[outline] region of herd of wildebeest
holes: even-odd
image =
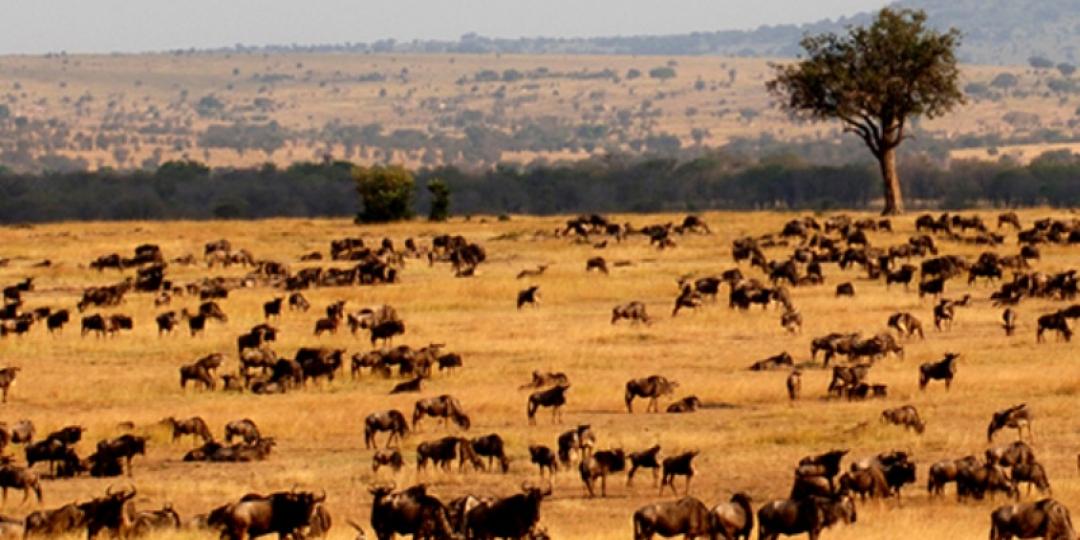
[[[273,349],[280,331],[273,323],[288,313],[309,313],[308,289],[396,283],[409,259],[450,264],[455,277],[470,278],[487,258],[485,248],[460,236],[442,235],[423,246],[410,237],[399,247],[389,238],[373,246],[358,237],[331,241],[327,257],[337,265],[322,267],[323,252],[303,254],[304,268],[293,273],[286,262],[260,259],[224,240],[207,243],[201,260],[191,254],[167,260],[158,245],[139,245],[130,258],[115,252],[88,262],[98,272],[135,273],[110,286],[87,287],[74,308],[30,307],[36,285],[31,277],[3,288],[0,337],[14,340],[42,325],[49,334],[59,334],[77,311],[84,339],[107,339],[132,329],[137,322],[128,315],[92,313],[95,308],[121,308],[130,294],[146,294],[160,313],[153,320],[160,337],[182,332],[196,338],[212,324],[228,321],[225,305],[235,288],[277,289],[263,304],[263,320],[237,337],[236,368],[225,372],[229,351],[206,355],[178,368],[180,391],[217,391],[271,394],[299,391],[324,379],[331,381],[349,364],[351,377],[400,378],[390,393],[419,392],[432,383],[434,368],[450,376],[466,362],[439,342],[418,348],[392,344],[407,328],[397,309],[388,305],[351,309],[345,299],[330,304],[313,319],[312,336],[348,331],[368,338],[372,348],[347,356],[347,350],[305,346],[287,358]],[[367,527],[348,521],[362,538],[369,529],[376,538],[548,538],[540,520],[542,503],[553,491],[552,477],[561,469],[577,469],[588,497],[607,496],[607,479],[624,473],[629,486],[638,470],[649,469],[662,497],[667,490],[679,499],[646,505],[631,516],[635,539],[678,536],[748,540],[756,525],[761,540],[806,533],[814,540],[831,525],[856,521],[856,500],[896,497],[916,479],[916,464],[907,451],[892,450],[842,463],[849,451],[834,449],[798,461],[789,498],[762,502],[755,512],[750,495],[740,492],[711,507],[690,495],[697,449],[662,457],[659,444],[646,449],[599,448],[592,425],[572,425],[550,445],[531,444],[527,451],[540,483],[525,481],[518,494],[498,499],[474,494],[442,502],[423,483],[402,489],[383,483],[371,485],[371,521]],[[976,216],[922,215],[915,222],[917,233],[896,246],[872,246],[867,232],[893,231],[890,219],[856,219],[843,215],[792,219],[778,233],[736,239],[731,246],[736,265],[713,276],[680,278],[670,317],[712,305],[726,285],[731,310],[777,307],[782,331],[801,334],[802,319],[789,288],[822,285],[826,265],[865,272],[867,278],[935,299],[931,313],[936,330],[947,333],[973,298],[945,296],[949,282],[987,280],[998,285],[988,300],[1000,308],[1004,335],[1013,336],[1018,326],[1017,304],[1029,297],[1069,303],[1079,292],[1076,271],[1045,273],[1032,268],[1040,258],[1040,244],[1080,245],[1080,220],[1042,219],[1024,228],[1016,213],[1003,213],[993,229]],[[168,505],[152,511],[134,509],[134,485],[91,500],[33,512],[23,519],[0,518],[0,537],[47,536],[85,530],[91,539],[102,531],[125,537],[185,526],[204,528],[232,540],[269,534],[298,538],[324,536],[332,523],[323,494],[295,490],[248,495],[185,521]],[[42,478],[131,476],[132,459],[145,454],[148,438],[128,433],[98,442],[94,453],[82,459],[75,450],[85,428],[72,424],[39,438],[31,420],[0,425],[0,449],[23,444],[26,465],[7,455],[0,466],[0,486],[42,499]],[[869,378],[875,362],[890,355],[903,356],[905,341],[927,339],[921,319],[911,312],[897,312],[884,321],[889,330],[873,335],[838,332],[810,339],[811,362],[798,364],[788,351],[752,363],[750,371],[785,370],[789,400],[802,400],[802,370],[817,361],[832,373],[826,397],[860,401],[888,395],[888,387]],[[1021,483],[1050,497],[1050,482],[1031,445],[1033,410],[1021,403],[1005,405],[988,420],[987,443],[1002,429],[1016,429],[1018,440],[990,447],[982,456],[970,455],[923,466],[928,493],[940,496],[951,482],[960,501],[1001,494],[1019,498]],[[407,466],[401,448],[426,419],[467,432],[473,422],[458,398],[444,394],[417,399],[410,418],[400,410],[371,411],[363,421],[363,439],[375,472],[384,467],[397,471]],[[276,442],[247,417],[227,423],[219,440],[202,417],[163,419],[175,442],[190,436],[196,446],[181,457],[183,461],[247,462],[268,459]],[[680,235],[712,233],[701,217],[638,229],[591,214],[572,219],[556,231],[537,232],[602,249],[641,236],[660,251],[677,247]],[[511,464],[503,437],[492,433],[474,437],[452,435],[416,443],[415,467],[510,473]],[[990,513],[990,538],[1075,538],[1068,509],[1051,497],[1034,502],[1007,504]],[[629,414],[636,399],[647,400],[646,411],[661,412],[660,399],[669,399],[666,414],[692,413],[703,406],[697,395],[677,396],[679,382],[654,374],[626,381],[624,399]],[[566,373],[535,371],[524,385],[526,421],[535,425],[540,409],[551,409],[551,421],[558,424],[572,384]],[[1080,316],[1080,303],[1036,317],[1036,342],[1051,334],[1066,342],[1072,338],[1071,322]],[[939,380],[947,391],[956,380],[959,352],[949,352],[941,360],[917,366],[920,391]],[[198,265],[247,268],[243,277],[217,277],[181,284],[168,278],[169,267]],[[922,434],[926,425],[915,405],[884,409],[879,420]],[[634,300],[612,308],[610,323],[652,324],[645,302]],[[938,252],[944,240],[986,246],[977,260]],[[634,263],[595,256],[585,261],[584,271],[606,274]],[[540,305],[540,286],[530,283],[516,297],[517,310]],[[20,367],[0,368],[0,389],[5,402]],[[1019,253],[1002,255],[1009,228],[1017,234]],[[836,297],[856,296],[855,283],[846,281],[836,286]],[[519,281],[539,278],[548,264],[518,272]],[[169,309],[178,298],[198,299],[197,309]],[[768,259],[765,249],[789,251],[785,259]]]

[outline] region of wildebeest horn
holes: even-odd
[[[321,495],[320,496],[315,498],[316,503],[317,502],[323,502],[325,501],[327,496],[326,492],[323,488],[321,491]]]
[[[359,525],[352,520],[347,518],[346,522],[353,528],[358,531],[363,532],[364,529]]]
[[[112,494],[112,485],[108,485],[106,489],[106,492],[105,492],[107,496],[111,496]]]

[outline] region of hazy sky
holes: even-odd
[[[658,34],[752,28],[764,24],[799,23],[852,14],[888,4],[883,0],[337,0],[0,0],[0,54],[56,52],[99,52],[161,50],[194,47],[303,43],[368,42],[383,38],[410,39],[454,39],[470,31],[493,37]]]

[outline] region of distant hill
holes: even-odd
[[[843,30],[845,26],[864,23],[870,20],[872,13],[862,13],[855,16],[801,25],[764,26],[752,31],[725,31],[656,36],[627,36],[559,39],[545,38],[498,39],[469,34],[456,41],[423,41],[399,42],[388,40],[367,44],[266,47],[271,50],[403,52],[452,53],[694,55],[793,57],[799,52],[798,42],[804,34]],[[965,34],[960,59],[967,63],[1002,65],[1026,64],[1031,57],[1043,57],[1055,63],[1063,62],[1076,63],[1080,57],[1080,12],[1076,0],[902,0],[892,5],[927,10],[933,24],[940,28],[957,27]]]

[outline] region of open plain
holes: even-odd
[[[41,435],[70,423],[87,426],[78,454],[90,454],[96,441],[123,433],[122,422],[149,438],[147,455],[133,460],[138,509],[171,503],[185,521],[249,492],[298,489],[326,490],[334,524],[330,538],[352,538],[346,518],[363,524],[369,534],[370,484],[394,480],[400,488],[420,481],[444,501],[467,493],[492,496],[514,495],[524,480],[538,482],[537,468],[529,463],[528,444],[555,445],[557,435],[579,424],[591,424],[600,449],[620,447],[633,452],[659,443],[665,456],[700,449],[691,493],[710,506],[744,490],[759,504],[787,496],[800,457],[843,447],[856,459],[895,449],[909,452],[919,468],[917,480],[898,500],[859,502],[858,522],[826,531],[827,539],[985,539],[991,511],[1005,499],[957,502],[953,486],[936,499],[926,494],[926,467],[939,460],[983,453],[991,413],[1025,401],[1034,414],[1032,448],[1049,473],[1055,499],[1080,510],[1080,428],[1075,415],[1080,388],[1077,346],[1052,336],[1036,344],[1036,318],[1069,305],[1064,301],[1026,297],[1018,306],[1018,332],[1007,338],[1000,324],[1002,308],[988,300],[997,285],[967,284],[966,275],[948,282],[945,297],[973,296],[969,306],[959,308],[951,331],[933,329],[933,299],[868,277],[863,269],[824,264],[825,283],[791,288],[792,299],[805,321],[800,335],[784,332],[777,307],[729,310],[725,285],[717,301],[671,315],[680,277],[715,275],[738,266],[745,276],[768,281],[760,270],[732,260],[732,239],[778,232],[796,213],[705,213],[711,233],[674,236],[676,247],[659,251],[641,234],[599,248],[553,232],[565,226],[566,217],[455,220],[437,225],[420,221],[382,226],[357,226],[345,220],[300,220],[54,224],[0,229],[0,285],[34,277],[35,289],[24,296],[25,307],[71,308],[73,321],[56,337],[38,323],[25,335],[0,337],[0,365],[22,367],[0,420],[32,419]],[[349,267],[349,262],[298,260],[314,250],[326,254],[331,240],[359,236],[370,246],[387,236],[399,246],[411,237],[423,248],[438,234],[460,234],[486,248],[487,259],[470,278],[455,277],[448,264],[407,257],[394,284],[314,288],[303,291],[313,306],[308,313],[284,311],[273,350],[287,358],[303,346],[346,348],[348,357],[372,349],[365,334],[312,335],[315,321],[333,301],[346,300],[346,311],[391,304],[405,321],[407,332],[393,342],[418,347],[437,342],[462,356],[465,366],[451,376],[436,370],[419,394],[388,394],[401,379],[368,374],[352,380],[347,367],[333,380],[274,395],[179,388],[178,368],[212,352],[225,354],[223,373],[237,371],[236,337],[263,320],[262,304],[286,291],[262,286],[236,289],[220,301],[229,321],[209,323],[204,335],[190,338],[185,328],[160,337],[153,318],[164,310],[198,307],[198,298],[177,295],[170,306],[155,307],[153,293],[132,293],[117,307],[86,311],[132,315],[135,328],[113,337],[80,336],[76,304],[85,286],[114,284],[135,271],[93,270],[87,264],[104,253],[129,254],[138,244],[157,243],[168,260],[193,253],[197,265],[168,264],[166,277],[178,286],[209,276],[244,276],[250,267],[208,268],[202,260],[203,244],[225,237],[257,258],[286,262],[292,271],[315,266]],[[446,393],[457,397],[473,421],[466,437],[498,432],[508,443],[510,473],[415,471],[416,444],[462,431],[427,420],[400,445],[407,465],[400,473],[374,472],[363,439],[363,419],[371,412],[395,407],[410,417],[415,399]],[[553,495],[542,503],[541,524],[552,538],[630,538],[633,510],[661,498],[647,470],[628,488],[623,473],[609,478],[607,498],[587,498],[575,466],[555,474]],[[831,332],[883,333],[890,313],[907,310],[924,322],[926,339],[903,339],[905,355],[877,360],[868,380],[888,386],[888,397],[861,401],[825,398],[831,372],[810,361],[810,339]],[[188,437],[175,444],[160,419],[195,415],[205,418],[216,438],[227,421],[249,417],[278,442],[268,460],[248,463],[187,463],[180,459],[193,446]],[[622,399],[626,380],[658,373],[681,383],[673,396],[661,399],[661,411],[676,398],[696,394],[704,406],[692,414],[645,413],[643,401],[628,415]],[[44,481],[44,503],[19,504],[21,493],[7,499],[0,512],[13,517],[94,496],[129,479],[83,477]],[[566,372],[572,382],[560,424],[543,409],[532,427],[526,420],[526,384],[534,370]],[[801,400],[789,402],[784,386],[789,371],[749,371],[750,364],[785,350],[803,365]],[[950,391],[938,382],[918,390],[918,365],[941,359],[948,351],[962,354]],[[1020,251],[1015,230],[1002,229],[1006,243],[988,248],[937,237],[940,251],[974,260],[985,250],[1011,256]],[[1052,274],[1080,267],[1080,250],[1067,244],[1045,244],[1035,269]],[[922,435],[879,422],[882,409],[914,404],[927,424]],[[906,243],[916,233],[911,215],[893,219],[894,232],[869,232],[870,246],[883,247]],[[654,321],[651,325],[610,324],[611,308],[633,300],[643,301]],[[612,221],[640,226],[683,219],[673,215],[620,215]],[[515,296],[529,285],[539,285],[540,305],[516,309]],[[1025,228],[1039,218],[1074,219],[1067,213],[1037,209],[1019,213]],[[611,275],[585,271],[586,260],[599,255],[607,259]],[[798,241],[764,250],[769,259],[785,260]],[[836,284],[853,282],[855,297],[834,297]],[[215,533],[186,529],[166,536],[198,539]],[[519,270],[550,265],[541,276],[516,279]],[[995,445],[1015,440],[1015,430],[998,432]],[[993,230],[997,214],[981,214]],[[7,448],[22,463],[21,446]]]

